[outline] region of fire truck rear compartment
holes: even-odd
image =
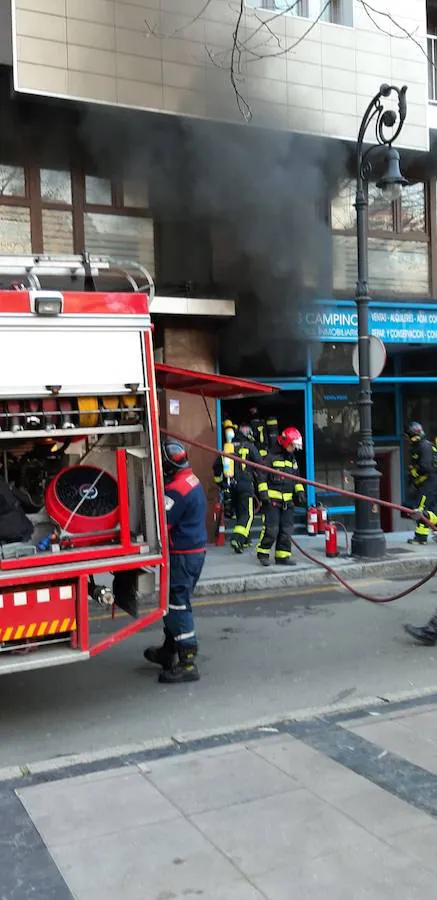
[[[83,274],[84,262],[81,258],[19,259],[16,265],[26,271],[31,290],[21,283],[0,294],[0,475],[14,493],[14,500],[31,523],[27,539],[15,540],[15,535],[0,534],[0,674],[84,659],[163,615],[166,602],[162,539],[163,507],[151,327],[146,296],[154,289],[147,272],[141,289],[129,278],[130,293],[73,292],[61,294],[55,283],[52,291],[39,290],[38,277],[43,271]],[[88,606],[111,618],[113,578],[128,586],[117,603],[134,617],[119,632],[90,646]],[[91,262],[93,272],[106,269],[107,263],[97,259]],[[0,269],[11,262],[0,259]]]

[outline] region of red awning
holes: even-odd
[[[159,387],[171,390],[178,391],[211,398],[228,399],[236,399],[257,394],[272,394],[279,390],[274,386],[254,381],[207,373],[172,366],[162,363],[155,363],[156,380]]]

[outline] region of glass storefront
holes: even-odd
[[[329,491],[308,486],[307,494],[309,504],[320,503],[327,507],[330,517],[353,528],[354,500],[336,492],[354,490],[354,473],[359,435],[359,416],[358,412],[359,386],[351,361],[356,336],[341,339],[341,329],[351,329],[349,305],[345,303],[337,308],[323,305],[315,326],[339,335],[338,341],[324,339],[307,341],[307,371],[298,377],[290,371],[285,378],[269,378],[263,373],[265,380],[276,385],[279,391],[276,396],[256,401],[262,415],[276,414],[282,427],[287,424],[294,424],[304,433],[304,452],[299,460],[302,473],[310,480],[330,487]],[[389,304],[374,304],[373,324],[381,322],[386,331],[382,339],[386,341],[387,361],[381,376],[372,382],[372,423],[377,465],[381,475],[381,497],[401,504],[406,498],[406,481],[405,474],[408,449],[402,435],[409,419],[421,421],[430,440],[437,439],[437,374],[436,370],[437,346],[406,342],[406,329],[412,329],[411,339],[416,341],[418,329],[422,329],[424,342],[437,340],[437,305],[425,313],[422,306],[412,306],[408,313],[408,320]],[[405,530],[405,523],[398,514],[383,514],[380,521],[384,530]],[[229,412],[236,413],[247,415],[248,400],[229,403]],[[404,344],[394,343],[398,337],[404,340]]]

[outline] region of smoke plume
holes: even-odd
[[[211,238],[215,280],[223,294],[239,297],[237,318],[227,328],[226,340],[221,340],[226,371],[262,365],[275,372],[291,370],[290,341],[299,342],[298,311],[331,290],[331,232],[327,215],[328,197],[345,170],[346,150],[337,142],[285,132],[276,132],[247,125],[233,125],[144,114],[129,115],[116,110],[112,114],[111,140],[105,143],[106,165],[118,165],[124,156],[124,169],[131,178],[148,178],[154,215],[164,223],[181,223],[181,240],[185,223],[201,223]],[[99,153],[105,129],[97,128],[94,118],[90,145]]]

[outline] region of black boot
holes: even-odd
[[[197,647],[188,647],[186,648],[178,648],[178,654],[179,658],[178,662],[169,669],[166,669],[161,672],[158,679],[160,683],[171,684],[190,682],[199,680],[200,676],[195,660],[197,653]]]
[[[145,649],[144,654],[145,659],[150,662],[161,667],[165,670],[170,670],[177,661],[177,647],[174,640],[170,634],[165,634],[164,644],[158,648],[153,646]]]
[[[292,566],[296,566],[296,562],[291,556],[284,558],[280,559],[276,559],[276,565],[280,565],[292,567]]]
[[[409,635],[422,644],[428,646],[432,646],[436,644],[437,640],[437,617],[433,616],[425,626],[421,627],[405,623],[404,628],[408,635]]]
[[[258,558],[259,561],[262,566],[266,567],[270,566],[270,559],[268,555],[259,555]]]
[[[244,544],[239,541],[238,539],[234,538],[233,538],[230,543],[231,547],[233,548],[234,552],[238,554],[242,554],[244,551]]]

